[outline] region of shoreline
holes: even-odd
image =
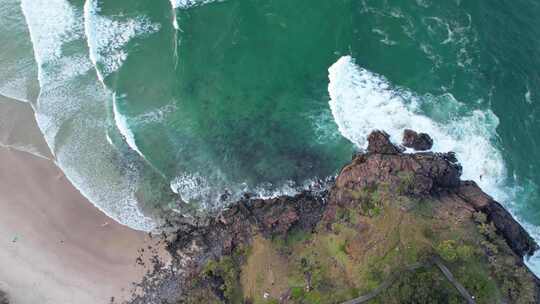
[[[141,255],[140,249],[151,246],[160,250],[157,238],[153,239],[146,233],[133,230],[116,222],[100,211],[77,191],[53,162],[26,152],[0,147],[0,244],[0,290],[6,291],[14,304],[32,304],[36,303],[67,304],[75,303],[84,304],[109,303],[113,298],[118,302],[128,299],[132,292],[133,282],[139,282],[147,271],[145,267],[136,263],[136,259]],[[149,260],[151,256],[142,256],[143,262]]]
[[[7,148],[11,148],[47,159],[53,160],[54,158],[47,144],[43,135],[39,129],[35,117],[34,110],[29,102],[22,101],[10,98],[0,94],[0,147]]]

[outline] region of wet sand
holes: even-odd
[[[131,282],[140,280],[145,271],[143,267],[135,264],[139,249],[155,243],[146,233],[138,232],[116,223],[88,202],[70,183],[52,161],[27,153],[0,146],[0,289],[5,290],[14,304],[90,304],[109,303],[114,295],[117,303],[129,295]]]
[[[52,159],[52,156],[42,134],[39,129],[35,120],[34,113],[30,103],[19,101],[0,95],[0,147],[11,147],[31,153],[46,158]]]

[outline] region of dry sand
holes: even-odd
[[[128,295],[133,281],[139,281],[145,270],[135,263],[140,248],[155,243],[144,233],[135,231],[114,222],[88,202],[70,183],[59,169],[50,160],[8,148],[2,147],[0,151],[0,289],[6,290],[14,304],[90,304],[109,303],[113,295],[117,301]]]

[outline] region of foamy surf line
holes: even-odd
[[[242,199],[247,193],[251,199],[268,199],[283,196],[294,196],[304,191],[310,191],[314,193],[319,193],[323,191],[328,190],[334,180],[334,176],[323,179],[314,178],[298,184],[291,180],[285,181],[279,185],[265,184],[249,187],[245,183],[232,185],[224,181],[212,182],[207,178],[198,173],[192,174],[185,173],[179,174],[170,182],[170,189],[181,197],[185,202],[199,202],[199,212],[212,211],[223,208]]]
[[[506,185],[506,167],[500,151],[493,144],[499,119],[490,111],[476,110],[466,116],[442,122],[437,122],[422,114],[419,107],[422,103],[438,97],[430,96],[419,96],[405,89],[393,86],[387,79],[358,66],[351,56],[343,56],[329,68],[329,83],[328,90],[330,97],[329,105],[340,133],[362,150],[367,145],[366,138],[373,129],[380,129],[386,131],[394,142],[399,142],[403,129],[408,128],[431,134],[435,140],[433,151],[438,152],[454,151],[463,167],[463,179],[475,181],[481,188],[500,202],[505,202],[507,208],[513,204],[515,190]],[[528,261],[529,266],[536,274],[540,273],[540,255],[537,254]],[[536,233],[539,228],[524,222],[525,227],[538,242],[540,239],[540,233]],[[455,103],[459,109],[460,104],[452,98],[448,100]]]
[[[36,119],[41,130],[55,156],[56,163],[62,170],[69,181],[91,202],[100,210],[116,221],[135,229],[149,231],[155,227],[155,221],[143,214],[139,208],[136,194],[140,173],[136,166],[126,165],[120,168],[117,164],[110,163],[114,159],[118,159],[116,150],[106,143],[107,116],[103,102],[111,97],[110,93],[103,88],[94,72],[93,65],[89,58],[86,42],[82,40],[85,36],[82,11],[65,0],[22,0],[21,7],[28,26],[38,68],[38,78],[41,91],[36,108]],[[63,131],[69,131],[67,137],[63,138],[63,144],[55,149],[56,136]],[[71,48],[64,48],[67,43]]]

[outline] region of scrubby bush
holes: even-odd
[[[446,261],[450,262],[454,262],[457,260],[458,256],[456,248],[456,242],[453,240],[445,240],[438,245],[436,249],[438,254]]]
[[[439,272],[436,268],[427,268],[412,272],[407,272],[401,275],[398,281],[391,286],[379,299],[381,303],[389,304],[416,303],[463,303],[462,298]]]
[[[456,241],[452,240],[445,240],[439,244],[436,248],[436,250],[440,257],[446,261],[451,263],[457,261],[457,260],[466,261],[471,258],[474,254],[474,248],[471,246],[463,244],[464,245],[458,245]]]
[[[240,271],[238,266],[232,257],[225,257],[218,261],[213,260],[207,263],[202,273],[205,278],[220,278],[223,282],[220,287],[220,289],[223,293],[223,296],[230,301],[235,301],[233,300],[241,294],[239,283],[239,273]]]

